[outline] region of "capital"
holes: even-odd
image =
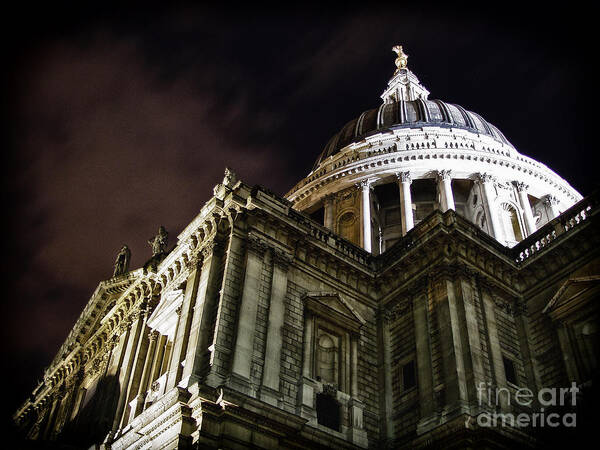
[[[477,174],[477,181],[481,182],[482,183],[489,183],[494,181],[494,177],[490,174],[486,173],[481,173]]]
[[[514,183],[518,192],[525,192],[529,189],[529,185],[521,181],[517,181]]]
[[[250,235],[247,244],[248,251],[252,252],[258,256],[262,257],[266,251],[268,247],[265,242],[258,238],[254,236]]]
[[[437,176],[438,180],[450,180],[451,178],[451,170],[442,170],[437,172]]]
[[[372,183],[376,180],[372,179],[363,179],[357,183],[357,187],[364,191],[368,190],[372,187]]]
[[[325,204],[333,202],[333,201],[335,198],[336,194],[334,193],[331,193],[327,194],[322,197],[323,201]]]
[[[205,245],[201,250],[202,256],[204,261],[205,261],[212,257],[214,253],[218,253],[222,250],[223,246],[223,245],[220,241],[214,240]]]
[[[544,201],[548,206],[556,206],[560,203],[557,197],[556,197],[552,195],[547,195]]]
[[[412,183],[412,180],[410,172],[406,171],[404,172],[402,172],[396,173],[396,176],[399,181],[403,183],[407,182],[408,183]]]
[[[284,271],[287,271],[292,260],[292,256],[279,250],[275,249],[274,248],[272,256],[274,265],[275,265]]]

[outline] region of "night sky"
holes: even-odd
[[[151,254],[147,241],[162,223],[170,233],[170,246],[211,195],[213,186],[222,179],[224,166],[231,167],[248,184],[262,184],[281,195],[307,174],[330,136],[363,111],[380,105],[380,96],[395,68],[392,46],[401,43],[409,57],[409,67],[431,92],[430,98],[456,103],[478,113],[500,129],[519,151],[549,165],[584,195],[593,191],[596,181],[590,132],[595,121],[588,114],[596,88],[586,68],[595,58],[592,17],[584,11],[517,8],[515,4],[484,11],[445,7],[403,7],[399,2],[371,6],[370,10],[356,7],[287,9],[206,9],[190,5],[164,8],[146,2],[125,9],[107,6],[26,6],[5,16],[3,44],[3,106],[7,109],[4,138],[4,291],[9,293],[2,300],[4,367],[9,376],[4,405],[9,414],[27,397],[60,346],[100,280],[110,278],[116,254],[125,242],[132,250],[132,268],[140,267]]]

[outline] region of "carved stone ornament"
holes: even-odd
[[[410,172],[407,171],[403,172],[395,173],[399,181],[404,183],[405,182],[412,183],[412,180]]]
[[[482,183],[489,183],[494,181],[494,177],[490,174],[486,173],[481,173],[477,175],[477,180]]]
[[[335,399],[337,395],[337,387],[335,384],[331,383],[323,383],[323,394],[324,394],[331,397]]]
[[[451,179],[451,170],[442,170],[437,172],[437,178],[440,180],[447,180]]]
[[[371,188],[372,186],[373,180],[371,179],[364,179],[357,183],[357,186],[362,190],[367,190]]]
[[[288,270],[289,266],[293,259],[292,255],[289,254],[277,249],[273,249],[272,257],[274,265],[285,271]]]
[[[247,244],[248,251],[251,251],[261,257],[263,256],[266,251],[269,247],[264,241],[254,236],[250,235]]]
[[[222,242],[214,240],[210,242],[200,250],[202,254],[203,259],[206,260],[210,258],[216,253],[220,253],[223,249],[224,246]]]
[[[232,188],[235,183],[237,182],[238,178],[236,174],[231,170],[229,168],[225,168],[224,176],[222,184],[227,187]]]
[[[519,181],[518,181],[514,183],[518,192],[525,192],[529,189],[529,185],[526,184],[526,183]]]
[[[557,197],[550,195],[546,196],[546,197],[544,201],[547,205],[552,206],[557,206],[559,203],[559,201]]]

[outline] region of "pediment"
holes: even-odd
[[[564,282],[543,310],[543,312],[548,314],[554,319],[563,319],[576,313],[582,309],[594,295],[600,292],[600,275],[571,278]]]
[[[337,293],[321,292],[309,292],[302,297],[308,310],[317,315],[324,317],[353,332],[358,333],[362,325],[366,322],[354,308]]]
[[[184,294],[183,290],[179,289],[170,291],[162,295],[161,301],[160,301],[148,320],[148,326],[164,335],[173,337],[174,335],[178,317],[176,310],[182,303]]]

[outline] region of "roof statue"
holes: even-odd
[[[168,238],[168,233],[162,224],[158,229],[158,233],[155,237],[148,241],[152,248],[152,255],[153,257],[161,254],[165,252]]]
[[[408,55],[404,53],[403,48],[401,45],[397,45],[392,48],[392,49],[397,55],[397,57],[395,61],[397,68],[395,72],[396,73],[398,73],[400,69],[406,69],[407,67],[407,61]]]
[[[129,269],[129,264],[131,256],[131,252],[127,245],[124,245],[119,252],[115,261],[113,276],[114,277],[127,273]]]

